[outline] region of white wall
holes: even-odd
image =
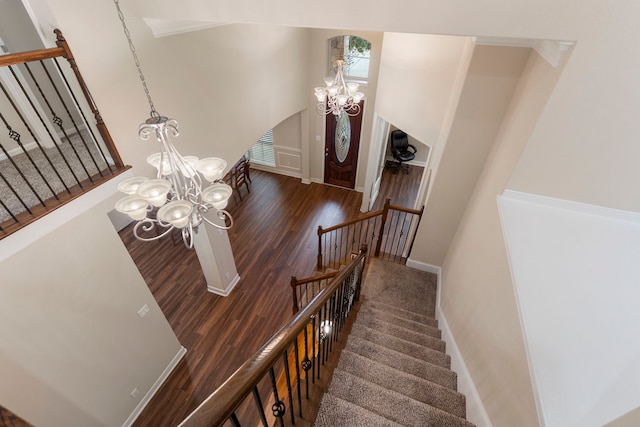
[[[380,76],[377,95],[376,112],[387,121],[424,143],[437,144],[444,124],[449,100],[456,80],[457,70],[462,56],[466,41],[465,37],[454,37],[412,34],[385,33],[380,68]]]
[[[523,337],[496,200],[502,192],[562,70],[553,68],[536,53],[531,53],[502,125],[453,240],[442,268],[440,306],[441,314],[453,331],[457,346],[464,357],[463,361],[477,389],[467,395],[468,399],[477,393],[493,425],[509,427],[515,425],[525,427],[539,425]],[[477,420],[482,420],[481,410]]]
[[[229,25],[154,39],[149,29],[134,11],[131,4],[121,3],[153,101],[158,112],[178,120],[181,132],[175,143],[182,154],[220,157],[229,160],[229,167],[267,130],[308,106],[308,73],[307,68],[308,30],[289,27],[276,27],[269,25]],[[137,135],[137,128],[149,115],[149,106],[139,80],[132,57],[113,3],[108,2],[92,5],[79,1],[50,0],[49,4],[56,20],[70,44],[78,64],[125,163],[133,166],[135,174],[151,175],[156,172],[145,161],[148,155],[159,150],[152,141],[141,141]],[[94,37],[87,37],[88,33],[101,35],[98,49]]]
[[[435,266],[441,266],[444,261],[468,202],[502,123],[504,116],[529,55],[530,49],[522,48],[491,46],[477,46],[473,53],[459,101],[446,143],[436,148],[442,154],[437,171],[432,178],[432,186],[429,197],[425,205],[425,213],[418,232],[411,259]]]
[[[123,425],[149,391],[181,354],[181,346],[107,216],[117,198],[111,197],[76,215],[84,200],[78,200],[61,208],[53,214],[67,222],[32,243],[25,243],[35,228],[26,228],[0,241],[0,339],[0,403],[35,425],[58,426],[110,426]],[[137,313],[145,303],[151,309],[143,319]],[[134,398],[129,393],[138,388],[140,394]]]
[[[636,259],[640,251],[640,214],[621,211],[508,191],[499,199],[507,245],[532,373],[539,398],[539,407],[547,427],[600,426],[637,407],[640,394],[640,342],[636,339],[640,317],[636,302],[640,300],[640,267]]]
[[[502,131],[500,149],[490,156],[492,164],[483,172],[483,187],[477,186],[443,265],[442,291],[443,309],[494,425],[505,426],[536,424],[526,364],[520,350],[522,341],[510,276],[503,268],[505,258],[500,227],[496,226],[495,200],[513,171],[512,189],[635,212],[640,211],[640,198],[636,197],[640,173],[636,160],[640,155],[640,129],[635,122],[639,111],[640,31],[636,17],[640,15],[640,3],[634,0],[600,1],[596,0],[538,1],[514,2],[510,0],[401,0],[378,2],[374,9],[366,0],[317,2],[302,0],[212,2],[204,0],[184,0],[179,9],[169,0],[136,0],[136,6],[147,17],[276,24],[304,27],[431,34],[569,40],[578,42],[555,88],[546,78],[540,92],[536,81],[530,81],[527,89],[530,100],[511,112],[519,121]],[[143,101],[127,96],[140,90],[132,73],[126,44],[122,41],[111,4],[60,0],[49,0],[63,28],[72,38],[72,45],[92,89],[96,87],[98,104],[109,104],[107,119],[117,127],[116,141],[131,160],[144,158],[125,143],[141,119],[132,118],[147,110]],[[175,77],[162,79],[163,67],[179,67],[157,59],[175,52],[142,36],[141,52],[154,57],[150,79],[162,93],[163,105],[180,96],[173,88]],[[296,105],[269,126],[306,107]],[[527,147],[521,163],[513,170],[521,149]],[[183,121],[182,110],[169,112]],[[183,110],[201,118],[193,107]],[[312,105],[310,92],[303,105]],[[314,67],[312,60],[297,65]],[[140,26],[135,26],[134,37],[140,35]],[[223,153],[233,153],[236,149],[219,149]],[[308,134],[312,145],[315,129]],[[238,107],[235,99],[229,99],[230,105]],[[606,361],[593,359],[594,365]]]

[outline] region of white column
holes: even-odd
[[[198,231],[194,236],[194,247],[207,283],[208,291],[218,295],[225,296],[229,295],[233,288],[239,282],[240,277],[237,271],[227,232],[226,230],[219,229],[204,222],[198,229]],[[221,223],[214,212],[206,214],[208,219],[217,223]]]

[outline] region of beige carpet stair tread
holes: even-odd
[[[450,356],[440,351],[387,334],[365,326],[360,325],[356,328],[353,328],[350,335],[364,339],[381,346],[418,358],[445,368],[450,368]]]
[[[466,419],[466,397],[457,391],[457,374],[450,370],[451,358],[446,352],[446,346],[435,318],[437,276],[430,273],[420,272],[401,265],[370,258],[361,294],[361,303],[350,333],[321,404],[317,426],[324,427],[396,425],[422,427],[473,427]]]
[[[387,262],[374,258],[369,259],[366,275],[373,280],[366,281],[362,289],[363,301],[372,300],[377,300],[396,308],[424,315],[430,317],[435,317],[437,282],[437,275],[413,269],[403,265]]]
[[[413,399],[461,417],[466,416],[464,395],[446,387],[390,367],[344,349],[337,368],[389,390],[395,391]]]
[[[412,320],[377,308],[367,305],[358,310],[358,318],[375,318],[413,331],[427,334],[437,338],[441,338],[442,332],[436,327],[431,325],[430,322],[424,322]]]
[[[350,336],[344,349],[384,364],[388,366],[444,386],[457,391],[457,374],[450,370],[442,367],[385,347],[380,346],[354,336]]]
[[[373,310],[382,311],[394,316],[424,324],[429,325],[438,329],[438,321],[433,317],[427,316],[420,312],[414,312],[401,308],[392,306],[380,301],[373,299],[367,299],[365,304],[363,302],[363,309],[368,310]]]
[[[394,422],[386,418],[355,404],[330,394],[324,394],[318,415],[313,426],[316,427],[402,427],[402,425]]]
[[[386,389],[349,373],[336,369],[333,376],[338,381],[332,381],[328,393],[362,407],[367,410],[405,426],[424,427],[428,426],[447,427],[469,427],[473,425],[462,418],[411,398],[395,391]]]
[[[440,339],[425,333],[414,331],[385,321],[377,317],[361,316],[358,312],[357,319],[354,324],[362,325],[383,333],[389,334],[402,339],[431,348],[445,353],[446,347],[445,342]]]

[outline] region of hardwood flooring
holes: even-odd
[[[327,227],[360,216],[361,193],[346,189],[318,184],[303,185],[299,179],[252,170],[251,194],[241,187],[243,200],[236,202],[231,198],[229,209],[236,223],[228,232],[237,268],[241,279],[229,296],[221,297],[207,292],[206,284],[194,251],[186,250],[181,243],[174,245],[171,239],[154,242],[135,241],[129,226],[119,234],[181,343],[188,350],[184,358],[138,418],[134,426],[175,426],[237,369],[240,364],[274,334],[291,315],[291,292],[289,284],[292,275],[302,278],[313,274],[316,257],[318,224]],[[380,194],[373,210],[379,209],[386,197],[391,197],[392,204],[413,207],[423,169],[412,165],[410,174],[384,172]]]

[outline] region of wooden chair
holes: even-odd
[[[250,189],[249,185],[244,169],[243,165],[240,164],[235,167],[235,177],[233,189],[237,191],[240,198],[242,201],[242,196],[240,190],[243,184],[246,186],[249,193],[250,193]]]
[[[231,169],[223,179],[225,183],[231,186],[233,189],[234,198],[239,197],[242,202],[242,197],[240,189],[244,184],[246,187],[248,192],[250,193],[250,188],[249,184],[251,181],[249,173],[250,169],[249,161],[244,155]]]

